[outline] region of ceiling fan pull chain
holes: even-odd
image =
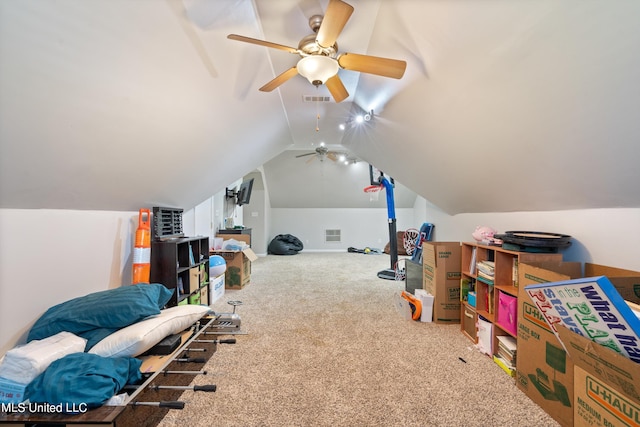
[[[319,121],[320,117],[319,108],[319,100],[317,96],[316,99],[316,128],[316,132],[319,132]]]

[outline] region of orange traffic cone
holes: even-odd
[[[133,255],[133,271],[132,284],[143,283],[149,283],[150,277],[150,258],[151,254],[150,237],[151,232],[150,227],[150,218],[151,214],[149,209],[140,209],[139,214],[139,224],[135,238],[135,245]],[[143,214],[146,214],[146,222],[143,218]]]

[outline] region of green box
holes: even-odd
[[[189,304],[199,305],[201,302],[201,297],[200,290],[189,296],[188,301]]]

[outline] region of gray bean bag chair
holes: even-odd
[[[288,234],[282,234],[276,236],[270,243],[268,247],[268,253],[278,255],[292,255],[296,254],[303,249],[303,245],[301,241],[296,237],[292,235]]]

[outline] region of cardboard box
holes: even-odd
[[[594,426],[598,427],[611,426],[640,426],[640,364],[633,361],[609,348],[596,343],[571,331],[563,326],[558,326],[558,333],[574,363],[574,426]],[[616,288],[621,287],[627,289],[628,284],[617,283]],[[630,302],[639,303],[639,296]]]
[[[461,310],[460,291],[461,269],[461,242],[423,242],[423,288],[430,294],[434,296],[433,319],[434,323],[459,323]]]
[[[250,246],[251,244],[251,235],[247,234],[240,234],[230,233],[226,234],[222,233],[224,234],[216,234],[215,238],[222,238],[223,242],[220,243],[220,248],[224,244],[224,240],[230,240],[232,239],[243,242]]]
[[[594,277],[604,275],[610,279],[620,295],[625,300],[633,302],[640,299],[640,282],[637,280],[640,276],[640,272],[631,270],[620,269],[602,265],[586,263],[585,266],[585,277]]]
[[[523,263],[519,265],[518,332],[517,337],[517,350],[519,355],[527,354],[527,357],[518,357],[516,363],[516,385],[530,398],[563,426],[572,426],[574,422],[574,367],[572,358],[568,356],[561,341],[555,335],[524,289],[527,285],[568,280],[583,277],[582,266],[580,262],[551,262]],[[586,276],[594,276],[606,274],[612,277],[619,276],[640,275],[640,273],[611,267],[587,263],[584,268]],[[628,294],[630,287],[625,288],[621,286],[629,278],[616,278],[614,284],[621,293]]]
[[[582,273],[582,264],[577,262],[541,262],[527,264],[521,263],[518,267],[518,276],[519,288],[517,318],[517,337],[516,384],[529,398],[541,407],[563,426],[573,426],[573,393],[574,373],[572,361],[566,353],[561,342],[557,338],[524,290],[527,285],[566,280],[580,277]]]
[[[209,305],[212,305],[219,299],[224,295],[225,289],[225,273],[211,279],[209,286]]]
[[[233,251],[223,250],[210,252],[211,255],[219,255],[223,257],[228,265],[225,274],[225,289],[240,289],[247,285],[250,281],[251,269],[251,262],[256,261],[258,257],[255,254],[249,247],[241,251]]]
[[[199,267],[193,267],[189,269],[189,278],[188,283],[184,284],[184,294],[190,294],[200,288],[200,271]]]
[[[475,344],[477,341],[477,320],[478,322],[477,314],[474,308],[467,305],[463,305],[462,308],[463,312],[461,321],[462,325],[462,330]]]
[[[209,305],[209,286],[208,284],[203,286],[200,289],[200,304],[203,305]]]

